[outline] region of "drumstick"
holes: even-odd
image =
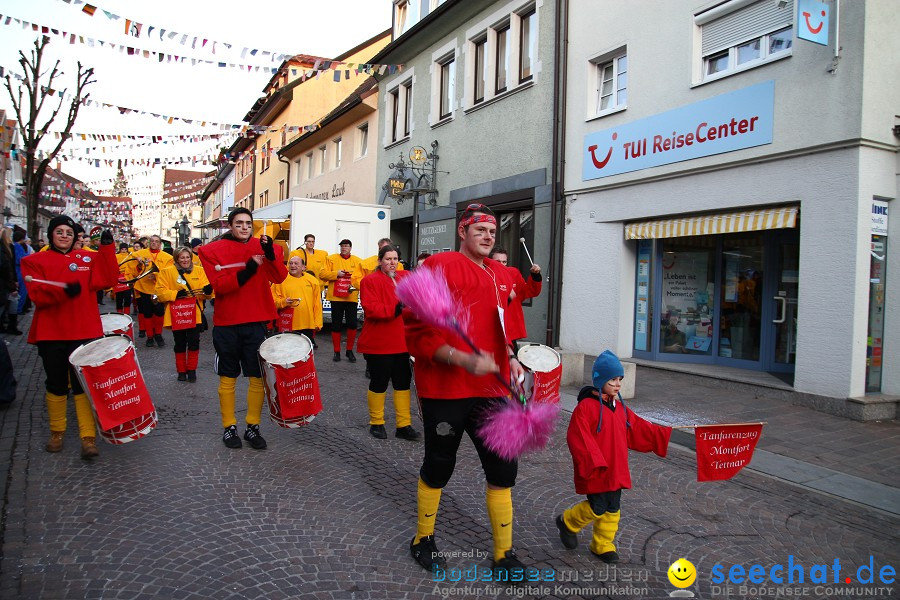
[[[24,277],[25,282],[33,282],[51,285],[63,288],[67,287],[66,283],[35,278],[29,274]]]
[[[236,268],[245,266],[245,263],[230,263],[232,264],[222,265],[215,265],[215,270],[218,271],[229,268]]]
[[[532,266],[534,266],[534,262],[529,252],[526,244],[525,243],[525,238],[520,236],[519,240],[523,246],[530,262],[531,262]]]

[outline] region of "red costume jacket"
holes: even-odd
[[[542,288],[542,280],[535,281],[529,272],[527,280],[523,278],[518,268],[508,266],[507,269],[513,282],[513,288],[515,292],[515,296],[510,303],[506,315],[506,326],[508,335],[511,340],[517,340],[527,337],[522,304],[524,300],[538,296]]]
[[[397,282],[407,275],[407,271],[397,271],[395,280],[377,270],[361,279],[360,296],[365,316],[365,323],[358,341],[358,351],[367,354],[390,354],[407,353],[407,348],[404,335],[404,317],[395,315],[398,302],[395,290]]]
[[[567,443],[573,460],[575,489],[578,494],[594,494],[632,488],[628,460],[628,449],[643,452],[653,452],[661,457],[666,455],[672,428],[653,424],[643,419],[627,408],[620,398],[614,399],[604,395],[602,401],[598,389],[587,385],[579,394],[579,401],[572,415],[567,432]]]
[[[253,256],[263,256],[263,251],[258,238],[251,238],[246,242],[236,241],[228,235],[215,242],[201,246],[199,252],[202,265],[215,293],[214,325],[225,326],[274,320],[277,315],[270,289],[270,283],[279,284],[288,276],[284,265],[283,252],[280,246],[274,245],[275,261],[264,259],[255,274],[242,286],[238,285],[237,274],[246,267],[233,267],[217,271],[214,266],[245,262]]]
[[[36,306],[28,338],[29,343],[57,340],[78,340],[98,338],[103,335],[103,331],[95,292],[111,287],[116,283],[119,273],[114,244],[102,245],[99,252],[80,250],[75,250],[65,254],[52,250],[31,254],[21,260],[22,276],[64,283],[80,282],[81,292],[71,299],[62,287],[32,281],[26,283],[28,294]]]
[[[509,339],[505,334],[497,307],[507,308],[512,282],[506,270],[499,262],[486,258],[483,269],[460,252],[444,252],[429,257],[421,268],[442,269],[466,332],[478,349],[487,354],[491,354],[500,369],[500,376],[505,380],[509,380]],[[477,376],[468,373],[465,369],[432,360],[435,352],[446,343],[464,353],[471,353],[469,346],[457,334],[432,327],[417,319],[407,310],[404,315],[407,348],[415,358],[415,379],[417,392],[420,397],[435,399],[453,399],[502,396],[507,393],[492,374]]]

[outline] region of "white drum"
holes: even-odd
[[[526,370],[526,375],[524,384],[526,392],[530,399],[540,402],[558,402],[562,372],[561,355],[553,348],[539,344],[528,344],[521,347],[517,354],[517,358]]]
[[[133,329],[133,319],[128,315],[117,313],[106,313],[100,315],[104,336],[121,335],[125,335],[134,340]]]
[[[152,403],[141,373],[132,341],[126,335],[111,335],[94,341],[79,347],[70,354],[69,361],[90,401],[100,429],[100,436],[109,443],[118,445],[134,441],[148,434],[158,423],[157,413]]]
[[[303,334],[286,333],[273,336],[265,340],[259,348],[259,359],[271,420],[282,427],[291,428],[298,428],[311,422],[322,409],[321,399],[312,350],[312,342]]]

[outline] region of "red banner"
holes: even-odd
[[[344,298],[349,296],[349,291],[351,282],[350,277],[343,277],[338,279],[334,282],[333,289],[333,296]]]
[[[108,360],[99,366],[82,366],[82,373],[87,385],[86,391],[93,404],[101,429],[106,431],[153,412],[154,407],[135,358],[133,347],[129,347],[123,356]]]
[[[748,423],[735,425],[719,425],[699,426],[695,428],[695,436],[698,472],[697,481],[710,481],[730,479],[751,461],[753,453],[762,431],[762,423]]]
[[[560,386],[562,374],[562,363],[555,368],[548,372],[532,371],[533,383],[531,400],[538,402],[557,403],[560,401]]]
[[[293,327],[294,308],[284,308],[279,312],[278,327],[280,332],[288,332],[292,331]]]
[[[322,406],[317,375],[313,358],[311,354],[307,362],[299,361],[289,368],[278,365],[272,365],[275,373],[275,384],[278,406],[269,408],[277,408],[282,418],[287,419],[315,415],[322,411]]]
[[[196,302],[194,298],[182,298],[170,302],[169,307],[171,318],[171,327],[173,331],[178,330],[190,329],[196,326]]]

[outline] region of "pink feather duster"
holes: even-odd
[[[512,460],[525,453],[544,449],[553,431],[559,409],[558,400],[534,398],[527,404],[523,393],[517,392],[497,374],[498,379],[507,391],[507,396],[501,405],[485,414],[479,432],[487,447],[506,460]],[[411,310],[418,319],[432,326],[457,333],[474,351],[478,350],[465,333],[459,318],[461,312],[454,302],[442,271],[425,267],[416,270],[397,284],[396,293],[399,300]]]

